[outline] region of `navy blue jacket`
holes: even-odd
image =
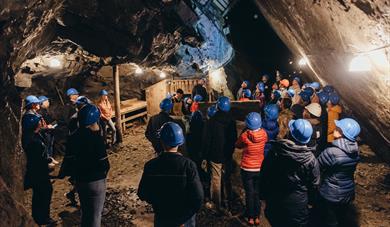
[[[279,126],[277,120],[272,120],[264,119],[262,123],[262,128],[266,131],[268,138],[268,142],[265,144],[264,153],[265,158],[272,147],[270,141],[272,140],[276,140],[276,138],[279,133]]]
[[[353,142],[343,138],[332,141],[332,146],[323,151],[318,158],[323,175],[323,180],[320,186],[320,193],[322,197],[332,202],[348,203],[354,199],[355,193],[354,173],[356,169],[356,166],[360,159],[358,151],[358,146],[357,142]]]

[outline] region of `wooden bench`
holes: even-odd
[[[133,120],[138,119],[143,119],[147,117],[147,105],[146,101],[139,100],[134,98],[135,99],[132,99],[121,101],[121,125],[123,132],[125,132],[127,128],[133,125]]]

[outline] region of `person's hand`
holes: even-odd
[[[54,126],[50,124],[48,124],[47,127],[49,129],[54,129]]]
[[[207,161],[205,160],[203,160],[201,164],[201,169],[203,169],[206,173],[207,171]]]

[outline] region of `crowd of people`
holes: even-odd
[[[357,139],[360,132],[360,127],[357,121],[351,118],[340,119],[342,110],[339,96],[333,87],[329,85],[323,87],[317,82],[302,84],[301,78],[295,77],[291,80],[279,78],[273,84],[265,74],[256,85],[252,93],[248,80],[243,82],[235,98],[239,101],[259,100],[255,104],[260,106],[259,111],[249,113],[245,120],[245,128],[238,134],[235,116],[231,114],[231,99],[224,96],[218,98],[215,105],[210,106],[204,116],[199,107],[199,102],[203,101],[204,80],[200,81],[190,97],[185,97],[181,89],[172,97],[165,98],[160,104],[161,112],[150,119],[145,134],[155,149],[156,158],[146,162],[138,193],[139,197],[152,205],[155,212],[155,226],[195,226],[195,216],[204,203],[206,208],[215,210],[222,215],[229,215],[233,197],[231,181],[234,160],[233,155],[236,149],[242,149],[242,157],[240,165],[242,185],[245,191],[245,207],[244,216],[248,225],[259,225],[261,205],[265,204],[265,215],[272,226],[344,226],[345,214],[355,195],[354,174],[359,158]],[[189,131],[185,132],[170,115],[190,115]],[[184,157],[177,149],[181,145],[185,146],[188,158]]]
[[[233,155],[236,149],[242,149],[240,168],[242,184],[245,191],[245,206],[244,217],[248,225],[259,225],[261,221],[260,214],[261,206],[265,205],[265,216],[272,226],[342,226],[346,209],[355,196],[354,174],[359,158],[357,139],[361,127],[353,118],[340,119],[341,113],[340,98],[334,88],[329,85],[323,87],[317,82],[303,84],[299,76],[291,80],[278,78],[273,84],[266,74],[251,92],[249,81],[243,81],[235,99],[242,102],[256,100],[255,105],[259,105],[259,111],[249,113],[245,119],[245,128],[238,133],[236,120],[231,111],[231,99],[223,95],[202,114],[199,104],[209,100],[204,79],[200,80],[189,97],[185,97],[184,91],[179,88],[174,96],[163,99],[160,104],[161,112],[149,119],[145,134],[157,156],[146,163],[138,190],[139,198],[153,205],[155,226],[196,226],[196,215],[203,205],[208,209],[213,209],[221,215],[229,216],[233,197],[232,180],[234,160]],[[68,112],[67,125],[68,131],[65,154],[58,176],[52,176],[50,172],[57,163],[53,155],[53,133],[58,123],[48,115],[49,99],[44,96],[37,97],[30,94],[25,100],[25,112],[22,119],[22,146],[27,158],[27,168],[25,178],[25,189],[33,189],[32,216],[38,225],[50,225],[56,222],[50,217],[50,205],[53,188],[51,180],[68,178],[72,189],[65,195],[76,205],[75,193],[79,196],[81,211],[81,227],[100,226],[106,191],[106,179],[110,166],[106,149],[116,143],[116,129],[111,119],[113,114],[107,91],[103,90],[99,93],[99,99],[95,104],[85,96],[81,96],[75,88],[69,88],[66,93],[69,100],[67,107]],[[186,116],[189,121],[189,130],[184,130],[173,116]],[[107,140],[107,127],[112,132],[111,141]],[[179,146],[185,146],[185,154],[179,153]]]

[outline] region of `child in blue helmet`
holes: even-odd
[[[239,100],[243,97],[243,93],[245,89],[249,89],[249,81],[246,80],[242,82],[241,86],[237,92],[236,96],[236,100]]]
[[[244,89],[242,95],[242,97],[238,100],[241,101],[249,101],[251,97],[251,91],[248,89]]]
[[[256,89],[254,93],[253,94],[252,99],[254,100],[258,100],[260,102],[259,105],[260,109],[264,109],[262,108],[264,107],[266,102],[265,93],[265,86],[263,82],[259,82],[256,86]]]
[[[264,156],[266,157],[271,148],[271,144],[270,141],[272,140],[276,140],[277,136],[279,133],[278,116],[279,118],[279,107],[275,104],[271,104],[266,106],[265,105],[264,112],[265,118],[262,123],[262,125],[263,129],[267,132],[268,140],[268,141],[265,146],[264,152]]]
[[[322,177],[322,182],[319,188],[320,200],[318,203],[318,211],[319,219],[324,226],[348,226],[348,224],[343,222],[353,200],[355,196],[355,189],[354,174],[356,170],[356,167],[360,159],[359,154],[359,148],[356,140],[360,132],[360,126],[354,119],[348,118],[340,120],[335,120],[336,129],[333,132],[334,139],[331,146],[323,151],[318,158],[321,170],[324,173]]]

